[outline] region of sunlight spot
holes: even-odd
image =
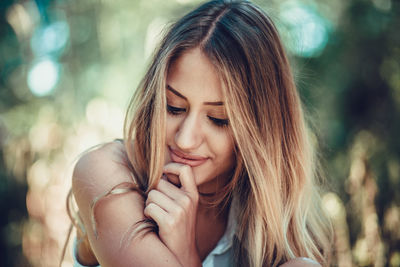
[[[51,54],[51,53],[56,54],[61,54],[64,50],[69,39],[69,26],[67,22],[63,21],[59,21],[51,24],[47,26],[40,28],[36,30],[31,40],[31,47],[36,56],[41,56]]]
[[[319,55],[323,50],[328,42],[329,32],[329,24],[314,8],[294,2],[290,2],[287,4],[283,4],[281,8],[280,15],[287,33],[286,37],[287,41],[285,42],[290,52],[299,56],[306,57],[314,57]]]
[[[59,64],[51,59],[47,58],[39,61],[35,63],[33,67],[30,70],[28,74],[28,85],[32,93],[36,96],[44,96],[50,94],[54,89],[59,79],[60,69]]]

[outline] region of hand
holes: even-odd
[[[164,174],[171,177],[177,176],[181,184],[180,188],[170,182],[166,178],[162,178],[156,188],[149,192],[145,205],[144,214],[148,217],[152,218],[157,224],[159,228],[159,236],[162,241],[175,255],[183,266],[201,266],[201,263],[196,244],[196,219],[199,196],[191,167],[187,165],[176,163],[169,163],[164,166]]]

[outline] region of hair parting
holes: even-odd
[[[212,63],[221,80],[223,98],[235,147],[236,163],[230,180],[217,194],[218,198],[207,204],[224,207],[230,204],[233,198],[238,198],[238,228],[233,240],[234,262],[239,266],[276,266],[296,257],[309,257],[324,266],[330,265],[332,229],[320,206],[320,194],[317,182],[316,161],[302,107],[288,59],[276,28],[268,15],[249,1],[215,0],[203,4],[172,25],[156,51],[145,75],[131,99],[124,122],[124,143],[133,176],[132,183],[119,184],[95,199],[91,207],[92,228],[96,229],[96,207],[100,201],[112,195],[138,191],[145,199],[148,192],[155,187],[162,175],[162,168],[164,163],[166,122],[166,78],[171,64],[185,52],[198,47]],[[121,247],[145,231],[157,231],[156,225],[151,219],[133,224],[121,241]]]

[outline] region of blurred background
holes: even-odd
[[[177,19],[201,1],[195,0],[9,0],[0,0],[0,251],[0,266],[58,266],[70,222],[65,209],[66,196],[71,185],[71,170],[78,155],[93,145],[121,137],[124,114],[129,98],[143,75],[150,56],[166,24]],[[327,189],[322,203],[333,220],[336,238],[334,266],[400,266],[400,7],[398,0],[260,0],[256,2],[270,14],[280,30],[295,70],[297,84],[306,108],[308,117],[319,145],[319,153],[327,182]],[[71,244],[62,266],[71,266]]]

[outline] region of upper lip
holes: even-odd
[[[172,151],[171,152],[175,154],[181,158],[183,158],[189,160],[204,160],[208,158],[209,157],[204,157],[196,155],[188,154],[187,154],[176,149],[174,149],[170,147],[168,148]]]

